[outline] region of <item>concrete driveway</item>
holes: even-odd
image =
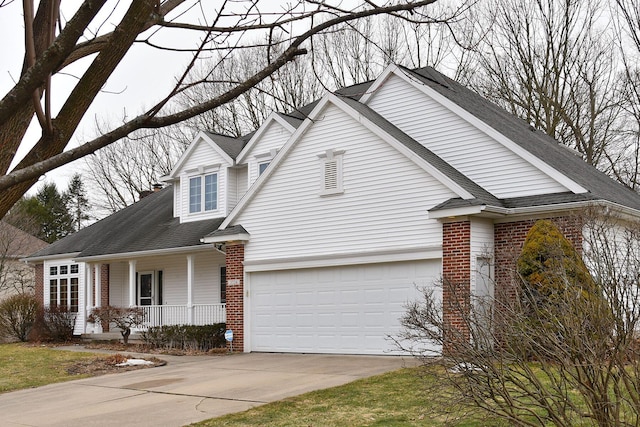
[[[360,356],[251,353],[222,356],[205,356],[161,357],[169,362],[166,366],[108,375],[13,392],[0,395],[0,425],[7,426],[179,426],[230,413],[243,411],[253,407],[310,391],[332,387],[406,366],[415,364],[411,359],[394,356]]]

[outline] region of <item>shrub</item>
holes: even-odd
[[[152,327],[142,333],[142,337],[145,343],[157,348],[166,348],[186,350],[190,350],[207,351],[214,348],[224,348],[226,344],[224,336],[226,325],[225,323],[216,323],[218,324],[200,326],[192,325],[179,325]]]
[[[33,295],[21,293],[11,296],[0,302],[0,336],[3,335],[9,338],[14,338],[23,342],[27,341],[30,332],[35,322],[39,306],[37,299]]]
[[[138,307],[125,307],[105,306],[103,307],[97,307],[93,309],[88,319],[89,322],[99,322],[108,324],[113,323],[120,329],[124,344],[128,345],[128,339],[131,333],[131,328],[141,325],[144,321],[144,311]]]
[[[29,336],[29,341],[41,341],[66,342],[72,339],[74,330],[77,313],[69,311],[66,307],[50,306],[52,307],[39,308],[34,326]]]

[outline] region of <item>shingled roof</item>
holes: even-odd
[[[173,186],[169,186],[164,189],[152,194],[133,204],[71,235],[64,238],[33,254],[28,258],[37,258],[54,255],[74,254],[74,258],[90,257],[106,255],[188,247],[203,245],[199,240],[205,235],[217,229],[222,222],[223,218],[181,223],[178,218],[173,218]]]

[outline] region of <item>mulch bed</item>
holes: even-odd
[[[97,357],[92,360],[83,361],[75,363],[67,368],[67,372],[72,375],[80,375],[87,374],[91,376],[96,376],[109,373],[124,372],[134,370],[143,369],[166,365],[166,361],[153,357],[143,359],[153,363],[154,364],[126,366],[116,366],[130,359],[134,359],[135,357],[128,355],[123,355],[118,353],[117,354],[101,357]]]

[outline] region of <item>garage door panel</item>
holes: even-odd
[[[417,262],[406,262],[270,272],[255,272],[249,274],[251,295],[249,299],[250,321],[250,339],[252,351],[270,351],[363,354],[388,354],[394,346],[386,337],[399,331],[399,319],[404,313],[406,303],[415,299],[418,295],[415,284],[427,285],[433,283],[439,274],[440,264],[438,260]]]

